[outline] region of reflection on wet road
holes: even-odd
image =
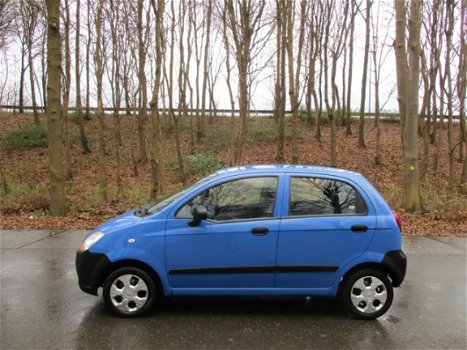
[[[87,349],[124,348],[205,349],[263,349],[330,348],[335,349],[380,348],[466,348],[466,268],[465,239],[433,240],[428,238],[406,239],[405,244],[409,264],[406,280],[401,288],[396,289],[394,304],[388,313],[377,321],[356,321],[346,315],[335,299],[286,298],[180,298],[163,300],[152,314],[140,319],[121,319],[109,313],[101,299],[79,291],[74,265],[75,249],[79,244],[84,232],[65,231],[52,237],[46,231],[1,231],[1,348],[78,348]]]

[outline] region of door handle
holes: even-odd
[[[368,229],[369,228],[365,225],[353,225],[351,228],[351,229],[353,232],[357,232],[362,233],[367,231]]]
[[[269,229],[266,227],[256,227],[251,230],[251,233],[256,236],[260,236],[265,235],[269,233]]]

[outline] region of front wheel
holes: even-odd
[[[387,276],[379,271],[371,269],[365,269],[357,271],[344,280],[342,290],[342,296],[344,305],[349,312],[356,318],[370,320],[375,319],[381,316],[388,310],[392,303],[394,294],[392,285]]]
[[[154,281],[145,271],[138,268],[130,267],[126,267],[118,269],[110,274],[105,281],[103,288],[103,298],[107,305],[116,313],[121,316],[130,317],[140,316],[149,311],[156,298],[156,287]]]

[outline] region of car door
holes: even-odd
[[[172,218],[168,219],[166,229],[166,262],[169,282],[175,294],[183,294],[183,290],[189,293],[194,293],[193,289],[202,290],[206,294],[208,289],[219,292],[219,289],[266,288],[274,286],[274,269],[276,256],[277,240],[280,220],[275,215],[276,202],[279,178],[275,176],[259,176],[224,181],[201,191],[177,209]],[[208,212],[208,218],[195,227],[190,226],[192,208],[198,205],[204,205]]]
[[[339,268],[364,252],[370,243],[376,224],[376,218],[374,210],[362,191],[353,183],[340,179],[332,178],[294,175],[289,177],[284,198],[288,200],[288,208],[284,208],[278,243],[276,287],[281,288],[325,288],[331,286],[335,279]]]

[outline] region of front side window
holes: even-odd
[[[274,207],[277,189],[277,177],[255,177],[230,181],[217,185],[203,192],[184,205],[176,214],[176,218],[192,218],[192,209],[197,205],[204,205],[208,212],[208,219],[218,221],[260,218],[267,218],[273,216]]]
[[[323,215],[346,215],[367,214],[367,207],[361,195],[350,185],[341,181],[330,179],[306,177],[292,177],[290,183],[289,216],[296,216]]]

